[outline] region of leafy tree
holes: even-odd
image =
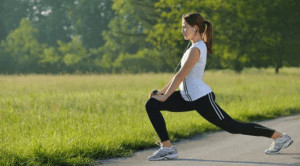
[[[18,28],[13,31],[7,36],[6,40],[2,41],[1,45],[4,50],[2,56],[5,55],[2,58],[6,59],[6,63],[10,64],[12,66],[8,66],[3,70],[6,71],[26,73],[33,72],[37,71],[38,66],[37,65],[38,62],[43,49],[46,46],[39,44],[39,43],[36,38],[38,31],[37,29],[33,27],[31,22],[25,19],[22,19]]]
[[[121,54],[116,60],[113,65],[116,72],[127,72],[132,73],[151,72],[159,72],[160,70],[160,64],[159,62],[160,60],[156,53],[158,53],[156,51],[147,49],[142,49],[144,50],[140,50],[138,53],[134,54]]]
[[[62,59],[62,61],[66,67],[68,72],[84,71],[84,68],[86,64],[84,63],[86,58],[88,58],[88,55],[86,50],[79,39],[78,36],[75,36],[71,41],[67,43],[60,41],[58,41],[58,46],[59,44],[58,50]]]
[[[160,56],[163,60],[164,71],[173,71],[176,65],[182,57],[183,52],[187,45],[181,33],[181,19],[183,15],[188,13],[195,12],[200,12],[197,10],[201,9],[201,14],[206,16],[207,11],[205,6],[209,5],[209,1],[196,1],[174,0],[161,0],[155,4],[156,10],[154,11],[160,15],[157,18],[157,22],[152,28],[147,31],[147,36],[148,34],[147,40],[153,44],[154,48],[158,50]]]
[[[73,35],[74,36],[73,27],[70,16],[69,11],[73,8],[74,4],[74,0],[73,1],[63,0],[55,0],[47,1],[33,0],[31,1],[27,1],[29,7],[28,8],[29,13],[28,15],[28,19],[31,20],[34,26],[39,29],[39,33],[38,40],[41,42],[46,44],[50,46],[57,46],[57,42],[58,40],[62,41],[67,42],[71,41]]]
[[[300,34],[299,30],[300,26],[299,20],[300,12],[299,13],[300,2],[296,0],[287,1],[279,0],[273,1],[263,1],[264,5],[269,7],[265,11],[263,17],[260,18],[262,26],[263,33],[260,46],[259,47],[260,55],[254,56],[252,60],[255,65],[260,67],[262,62],[266,66],[271,66],[275,68],[275,72],[278,73],[280,68],[285,65],[286,66],[300,66],[300,58],[298,55],[300,48],[298,47],[300,44]]]
[[[141,49],[148,48],[152,47],[150,43],[146,41],[147,36],[146,31],[151,28],[156,21],[154,10],[154,3],[157,0],[145,0],[141,1],[127,0],[115,0],[112,7],[116,14],[114,18],[110,21],[108,26],[109,30],[103,32],[103,37],[106,42],[102,48],[102,56],[107,63],[114,62],[120,54],[133,54],[137,53]]]
[[[95,70],[94,62],[92,61],[89,53],[85,47],[83,45],[79,37],[77,36],[76,36],[69,42],[58,41],[58,47],[49,47],[44,49],[43,52],[43,56],[42,56],[39,64],[43,70],[42,71],[47,73],[48,72],[55,73],[64,72],[68,73],[81,72],[91,72]]]
[[[237,1],[233,0],[225,1],[204,1],[164,0],[160,0],[156,5],[156,10],[160,15],[157,24],[153,26],[153,29],[148,32],[148,39],[155,47],[163,52],[169,49],[171,54],[164,56],[168,66],[174,66],[181,56],[184,45],[181,35],[178,29],[180,25],[179,17],[184,13],[199,12],[213,23],[213,47],[214,53],[209,57],[208,67],[221,68],[231,68],[238,72],[242,71],[244,67],[251,66],[261,67],[274,66],[277,70],[283,65],[295,64],[296,54],[297,45],[299,40],[292,40],[299,38],[299,21],[295,21],[299,18],[299,1],[285,1],[281,0],[273,1],[269,0],[263,1],[256,0],[252,1]]]
[[[104,45],[105,41],[102,36],[102,32],[105,30],[108,30],[108,25],[110,21],[113,17],[114,13],[111,7],[112,5],[112,1],[110,0],[88,0],[90,1],[82,0],[76,0],[73,8],[69,10],[70,15],[72,20],[75,31],[76,34],[80,36],[83,44],[86,48],[97,48],[103,45]]]
[[[43,73],[57,73],[64,72],[65,70],[65,66],[62,60],[63,57],[58,50],[58,48],[54,47],[48,47],[43,50],[42,56],[39,62],[40,71]]]
[[[27,10],[28,6],[26,1],[18,0],[0,0],[0,40],[4,40],[10,32],[18,27],[21,20],[23,18],[27,16]]]
[[[207,68],[231,68],[238,72],[242,71],[244,67],[274,67],[277,73],[282,66],[300,66],[300,59],[298,55],[300,49],[299,45],[300,31],[299,13],[300,2],[296,0],[267,0],[263,1],[257,0],[250,1],[222,0],[203,0],[199,1],[195,0],[188,1],[182,0],[104,0],[100,1],[94,0],[54,0],[50,1],[32,0],[28,1],[20,0],[0,0],[0,73],[21,73],[37,72],[41,73],[78,72],[126,72],[173,71],[180,59],[187,44],[184,40],[181,33],[181,18],[185,13],[198,12],[213,23],[213,54],[208,56]]]

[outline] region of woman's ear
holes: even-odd
[[[197,31],[197,26],[193,26],[194,33],[195,32]]]

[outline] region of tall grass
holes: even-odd
[[[151,90],[163,87],[171,78],[172,74],[141,74],[139,75],[33,75],[0,76],[0,165],[85,165],[92,164],[94,159],[102,159],[128,155],[136,150],[154,146],[158,138],[148,118],[144,108],[145,103]],[[211,86],[215,93],[217,102],[221,107],[235,119],[243,121],[249,121],[267,119],[300,112],[300,68],[284,68],[276,75],[273,70],[267,69],[261,70],[249,69],[240,74],[229,71],[207,71],[204,80]],[[218,128],[208,123],[194,111],[182,113],[163,112],[171,139],[175,140],[184,138],[207,131],[218,130]]]

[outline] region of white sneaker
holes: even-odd
[[[276,154],[280,153],[282,149],[289,147],[293,142],[293,141],[290,136],[284,133],[282,134],[285,135],[281,138],[278,138],[274,140],[269,149],[265,150],[265,153],[268,154]]]
[[[155,161],[162,160],[166,158],[167,159],[174,159],[178,158],[178,154],[176,149],[172,146],[171,148],[166,148],[168,147],[161,146],[160,149],[155,152],[150,156],[148,156],[148,160],[151,161]]]

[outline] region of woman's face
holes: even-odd
[[[185,40],[191,40],[195,34],[195,32],[196,32],[194,28],[190,25],[183,19],[182,20],[182,31],[181,31],[183,35]]]

